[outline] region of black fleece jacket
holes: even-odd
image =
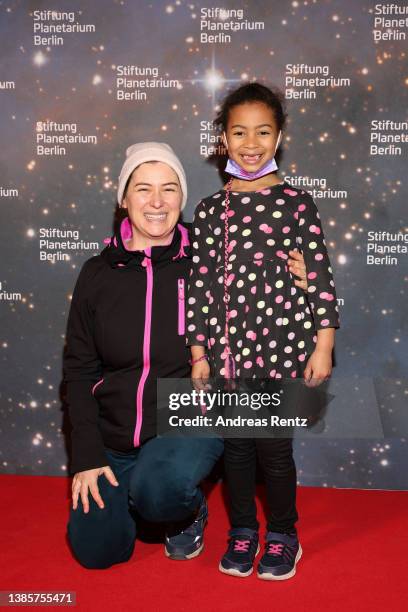
[[[185,298],[191,261],[187,226],[177,224],[171,245],[150,248],[143,251],[127,251],[124,240],[130,233],[130,220],[124,219],[120,229],[100,255],[91,258],[84,263],[74,290],[68,321],[63,369],[71,427],[71,473],[108,465],[105,448],[128,452],[156,434],[156,378],[176,377],[181,378],[190,375],[189,354],[185,339]]]

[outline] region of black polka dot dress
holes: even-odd
[[[224,276],[224,232],[226,191],[222,189],[201,201],[195,211],[192,233],[192,250],[193,260],[188,291],[187,326],[187,344],[207,346],[213,377],[228,377],[225,363],[226,353],[225,309],[224,282],[228,293],[228,342],[234,367],[234,375],[238,378],[296,378],[302,376],[308,358],[315,348],[318,329],[339,328],[338,308],[332,272],[318,210],[310,194],[285,182],[262,190],[250,192],[230,192],[228,222],[228,274]],[[287,267],[288,254],[293,248],[303,252],[308,276],[308,294],[294,284],[295,278]]]

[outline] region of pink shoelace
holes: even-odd
[[[250,540],[239,540],[237,539],[234,544],[234,552],[248,552],[249,547],[250,543]]]
[[[271,542],[268,546],[268,554],[282,555],[282,549],[283,551],[284,544],[279,543],[277,544]]]

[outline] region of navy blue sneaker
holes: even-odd
[[[204,496],[196,517],[193,523],[188,524],[181,530],[180,523],[169,529],[165,537],[165,553],[167,557],[176,560],[186,560],[191,559],[199,555],[203,549],[204,545],[204,530],[208,517],[208,509],[205,497]]]
[[[295,532],[293,535],[275,532],[267,532],[266,536],[265,551],[258,565],[258,577],[267,580],[283,580],[288,579],[294,576],[296,572],[296,564],[302,556],[302,549]]]
[[[219,570],[223,573],[240,577],[246,577],[252,574],[254,560],[259,551],[259,539],[257,531],[247,528],[235,528],[230,530],[229,535],[230,536],[228,548],[219,565]]]

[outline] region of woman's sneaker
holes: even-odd
[[[169,529],[165,536],[165,552],[166,556],[174,560],[186,560],[191,559],[199,555],[203,549],[204,545],[204,530],[208,517],[208,509],[205,497],[203,499],[194,522],[186,525],[184,529],[180,529],[180,524],[176,525]]]
[[[228,548],[219,565],[219,570],[224,573],[240,577],[248,577],[253,571],[253,565],[255,557],[259,551],[259,539],[257,531],[247,528],[235,528],[229,531],[230,538]]]
[[[265,551],[258,565],[258,577],[267,580],[283,580],[288,579],[294,576],[296,572],[296,564],[302,556],[302,549],[297,537],[296,532],[292,535],[275,532],[267,532],[266,536]]]

